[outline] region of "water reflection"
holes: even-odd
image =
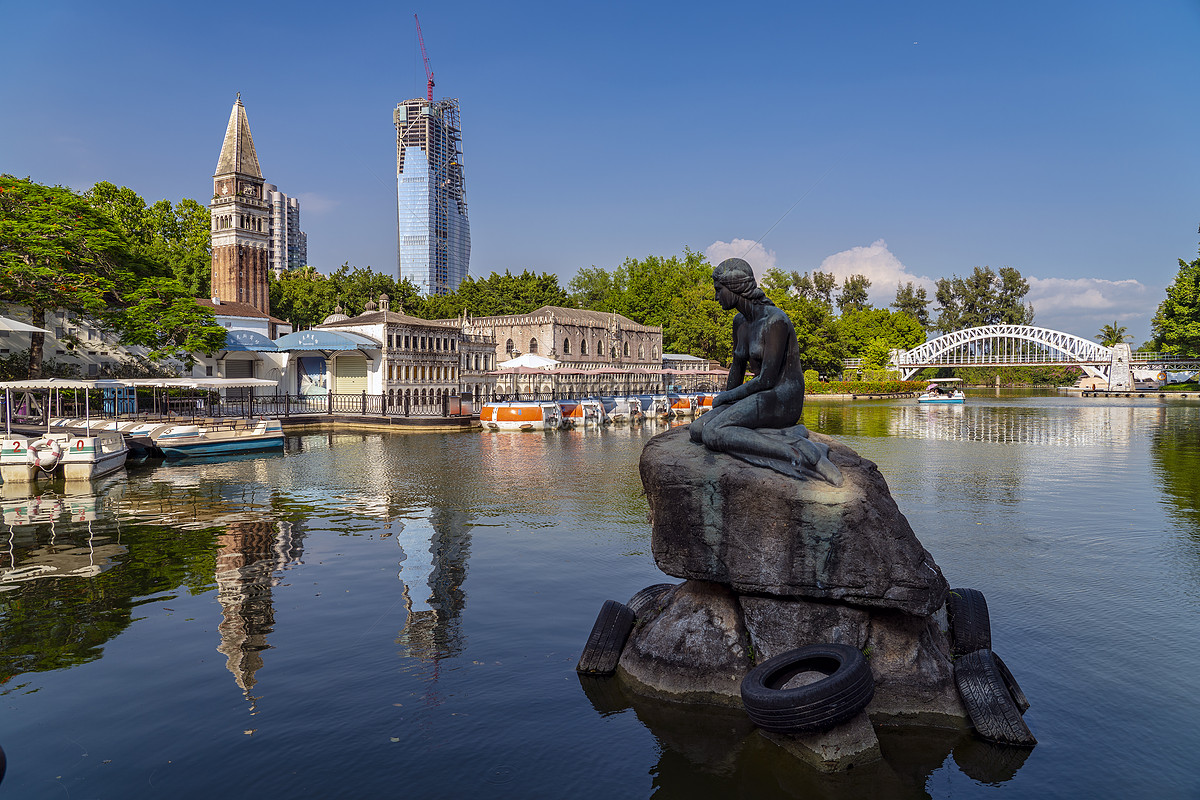
[[[632,711],[657,739],[661,755],[652,772],[655,798],[712,796],[845,798],[856,800],[863,797],[928,798],[926,786],[931,776],[951,757],[962,773],[976,781],[996,785],[1014,778],[1032,750],[988,743],[967,731],[930,728],[878,727],[882,760],[830,775],[810,767],[760,733],[741,710],[702,705],[673,703],[633,694],[615,677],[577,676],[592,707],[604,717]]]
[[[217,650],[226,656],[226,666],[249,702],[252,714],[258,698],[251,693],[257,681],[255,675],[264,664],[261,652],[269,648],[266,635],[273,631],[275,619],[273,588],[280,583],[282,571],[300,560],[303,553],[303,536],[288,522],[231,522],[218,536],[214,575],[217,585],[217,598],[222,610],[222,620],[218,625],[220,640]]]
[[[837,436],[847,435],[952,441],[1029,444],[1043,446],[1106,446],[1129,443],[1138,433],[1156,424],[1167,408],[1161,405],[1076,405],[1048,415],[1045,407],[1003,403],[969,402],[965,405],[879,404],[860,403],[851,405],[811,404],[805,409],[803,421],[815,430]]]
[[[426,516],[400,521],[396,538],[401,550],[399,578],[401,582],[406,611],[406,621],[396,640],[404,655],[431,664],[461,654],[464,644],[460,627],[466,597],[461,587],[466,575],[471,540],[468,515],[451,509],[435,509]]]

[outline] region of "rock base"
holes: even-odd
[[[803,736],[774,733],[760,730],[760,734],[811,766],[822,772],[836,772],[880,760],[882,756],[878,738],[866,713],[861,712],[852,719],[827,732]]]

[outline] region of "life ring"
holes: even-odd
[[[52,471],[60,461],[63,452],[60,443],[53,439],[43,437],[29,444],[27,452],[27,462],[45,471]]]

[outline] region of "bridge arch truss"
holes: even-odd
[[[1107,369],[1112,359],[1114,349],[1072,334],[1033,326],[997,324],[970,328],[945,334],[909,351],[898,351],[895,356],[895,364],[902,372],[905,379],[909,379],[921,369],[931,367],[1020,365],[1025,366],[1078,366],[1094,377],[1107,377]]]

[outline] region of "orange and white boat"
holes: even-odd
[[[677,418],[681,417],[690,418],[695,416],[697,409],[697,401],[694,395],[669,394],[668,397],[670,412]]]
[[[563,426],[593,427],[602,425],[606,420],[606,415],[604,407],[599,400],[591,399],[571,400],[557,401],[561,413]]]
[[[712,410],[712,404],[716,394],[708,393],[698,395],[696,400],[697,404],[695,414],[699,416],[707,412]]]
[[[489,430],[505,430],[526,431],[551,430],[559,428],[562,423],[562,415],[557,402],[539,402],[509,401],[501,402],[485,403],[481,409],[480,418],[482,426]]]

